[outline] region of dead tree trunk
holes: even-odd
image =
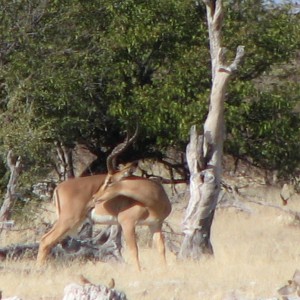
[[[185,258],[200,259],[203,254],[213,255],[213,249],[210,238],[211,227],[219,194],[221,182],[224,133],[224,105],[226,89],[231,75],[237,68],[244,54],[244,48],[241,46],[238,47],[235,59],[229,66],[225,66],[225,55],[226,49],[221,47],[221,32],[223,20],[223,15],[222,0],[203,0],[206,5],[212,67],[212,83],[209,112],[204,125],[204,135],[199,136],[195,126],[192,127],[190,135],[190,142],[187,148],[187,159],[191,175],[190,178],[190,199],[183,225],[184,225],[184,239],[180,249],[179,258]]]
[[[7,189],[3,204],[2,205],[0,212],[0,222],[4,222],[9,220],[11,216],[11,211],[14,205],[16,198],[16,190],[18,179],[22,169],[21,162],[21,158],[19,155],[18,157],[14,155],[12,150],[9,150],[8,154],[7,155],[7,164],[10,170],[10,176],[9,181],[7,185]]]
[[[58,159],[57,172],[59,176],[59,181],[63,181],[67,179],[74,178],[74,170],[72,153],[72,149],[69,147],[60,142],[56,142],[55,144],[56,148],[57,156]]]

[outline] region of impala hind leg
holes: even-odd
[[[54,225],[51,230],[44,235],[42,236],[39,247],[37,258],[37,265],[41,265],[45,264],[47,258],[52,248],[72,229],[80,222],[75,222],[71,220],[67,221],[63,220],[65,221],[58,220]]]
[[[156,247],[160,257],[161,261],[165,266],[166,264],[165,246],[164,237],[162,233],[162,225],[160,224],[158,225],[153,225],[149,226],[149,228],[153,236],[153,245]]]

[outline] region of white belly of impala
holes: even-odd
[[[91,212],[91,217],[94,223],[109,225],[114,225],[118,224],[118,222],[117,217],[109,215],[104,215],[96,214],[95,210],[93,209]],[[159,224],[159,220],[155,219],[148,219],[144,220],[139,220],[136,224],[136,225],[145,226],[154,226],[158,224]]]
[[[93,221],[93,222],[101,224],[111,225],[115,225],[118,224],[117,218],[115,216],[107,215],[102,215],[96,214],[94,208],[91,213],[91,217]]]

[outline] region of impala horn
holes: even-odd
[[[118,155],[119,155],[127,149],[135,140],[137,138],[139,129],[137,125],[134,135],[130,138],[129,137],[128,132],[125,140],[123,143],[119,144],[113,149],[111,153],[107,158],[107,168],[108,174],[113,175],[116,170],[116,160]]]

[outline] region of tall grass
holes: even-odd
[[[286,283],[286,280],[291,278],[296,268],[300,268],[300,229],[289,216],[280,211],[271,208],[252,205],[253,212],[249,214],[231,209],[223,209],[216,212],[215,218],[212,230],[212,241],[215,253],[214,258],[197,262],[191,261],[177,261],[173,253],[167,252],[168,267],[164,269],[158,261],[155,249],[150,249],[143,245],[140,250],[140,255],[143,271],[139,274],[128,264],[121,265],[104,263],[94,264],[90,262],[84,263],[77,261],[67,264],[60,261],[53,261],[46,267],[42,269],[36,269],[34,261],[6,261],[0,263],[0,288],[3,292],[3,297],[17,295],[26,300],[45,299],[62,299],[64,286],[72,282],[78,282],[80,273],[96,284],[107,284],[111,278],[115,279],[117,289],[124,291],[129,299],[169,300],[174,299],[182,300],[189,299],[218,300],[224,299],[232,293],[247,299],[259,299],[277,296],[277,289]],[[170,218],[170,223],[179,224],[183,216],[176,210]],[[1,234],[1,245],[12,242],[12,238]],[[300,198],[292,202],[293,209],[300,210]],[[125,248],[124,257],[128,262],[128,255]],[[24,237],[14,234],[13,239]]]

